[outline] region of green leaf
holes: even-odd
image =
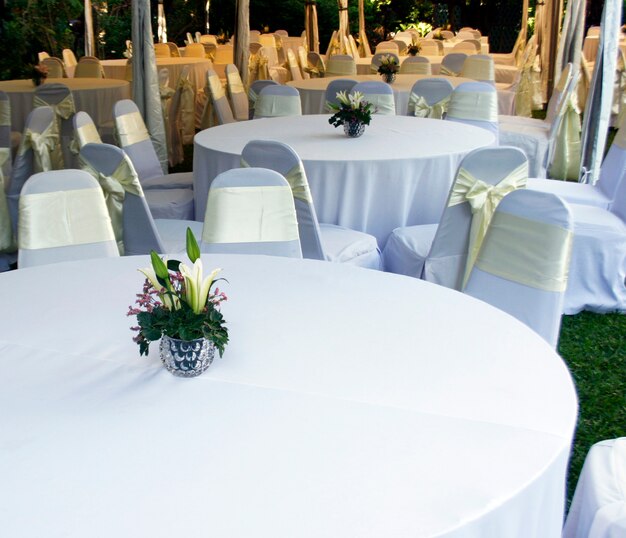
[[[170,287],[169,274],[168,269],[164,262],[153,249],[150,254],[153,267],[158,280],[161,285],[169,289]]]
[[[167,268],[171,271],[173,271],[178,272],[181,261],[177,260],[168,260],[167,263]]]
[[[186,234],[186,244],[187,254],[191,262],[194,263],[200,256],[200,250],[196,239],[191,229],[188,226]]]

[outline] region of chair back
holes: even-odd
[[[275,48],[277,47],[276,40],[275,36],[272,34],[260,34],[259,37],[259,42],[265,47]]]
[[[399,56],[398,44],[392,41],[382,41],[376,46],[375,53],[386,52],[388,53],[391,52]]]
[[[283,176],[272,170],[261,168],[242,168],[229,170],[220,174],[212,181],[209,192],[200,248],[203,252],[224,253],[261,254],[301,258],[302,254],[298,232],[298,227],[291,188]]]
[[[300,94],[297,89],[290,86],[278,85],[270,85],[265,87],[261,90],[255,103],[254,118],[274,117],[285,116],[297,116],[302,115]]]
[[[117,137],[119,145],[128,155],[141,181],[148,179],[163,176],[163,171],[144,121],[135,103],[131,100],[119,100],[114,106],[113,112]]]
[[[359,92],[363,94],[365,101],[369,102],[375,107],[374,114],[387,115],[395,115],[396,113],[394,94],[390,85],[381,81],[366,81],[359,82],[352,88],[351,93]]]
[[[359,48],[353,36],[351,35],[352,34],[348,35],[348,40],[352,54],[353,58],[357,59],[361,57],[359,50]]]
[[[349,93],[352,89],[357,83],[357,81],[352,79],[345,79],[336,79],[330,80],[325,91],[325,103],[339,104],[337,97],[337,93],[342,92]]]
[[[408,115],[438,119],[442,119],[447,111],[449,101],[454,89],[450,81],[443,78],[432,78],[430,79],[422,79],[415,82],[411,90],[408,107]]]
[[[326,73],[326,66],[324,61],[322,57],[319,53],[313,51],[307,53],[307,64],[308,68],[307,70],[310,74],[312,78],[324,77]]]
[[[218,44],[217,39],[215,35],[207,34],[205,34],[200,36],[200,40],[199,42],[203,44],[211,44],[216,46],[216,48]]]
[[[11,123],[11,109],[10,100],[6,92],[0,90],[0,189],[4,190],[12,171],[12,157],[11,152],[12,146]],[[0,196],[4,196],[1,192]]]
[[[102,143],[102,141],[96,126],[88,112],[80,111],[73,116],[74,138],[78,150],[79,150],[88,143]]]
[[[259,39],[261,34],[261,32],[257,30],[250,30],[249,33],[249,39],[250,43],[259,43]]]
[[[558,115],[558,111],[567,89],[573,77],[573,67],[571,63],[567,63],[560,76],[554,88],[547,106],[545,121],[552,124]]]
[[[184,53],[184,56],[187,57],[206,58],[204,44],[198,43],[193,42],[186,45]]]
[[[247,143],[242,152],[242,166],[272,169],[285,177],[291,188],[294,200],[303,258],[324,260],[325,258],[320,229],[303,164],[296,152],[288,145],[282,142],[266,140],[254,140]]]
[[[68,67],[76,66],[78,62],[76,57],[73,51],[70,49],[65,48],[62,52],[63,62],[67,68]]]
[[[234,61],[234,47],[231,45],[218,45],[216,49],[215,54],[213,61],[216,64],[232,64]]]
[[[38,60],[40,63],[45,59],[50,57],[49,53],[45,52],[46,51],[42,51],[38,53]]]
[[[274,32],[274,34],[283,37],[288,37],[288,35],[289,35],[287,31],[283,29],[279,29]]]
[[[171,102],[169,108],[167,108],[166,123],[168,154],[168,159],[171,166],[174,166],[184,160],[184,156],[183,145],[187,145],[193,143],[193,138],[195,134],[195,91],[189,79],[190,66],[185,65],[181,71],[180,75],[176,84],[176,90],[171,90],[168,86],[165,90],[171,92]]]
[[[67,77],[64,66],[63,62],[59,58],[53,57],[47,57],[41,60],[41,64],[45,66],[48,70],[48,78],[62,78]]]
[[[186,32],[186,37],[185,44],[186,46],[194,43],[194,39],[193,35],[189,32]]]
[[[370,68],[373,73],[377,73],[379,67],[384,59],[390,58],[395,58],[397,64],[400,65],[400,60],[398,54],[393,52],[376,52],[372,57],[370,65]]]
[[[263,88],[270,85],[278,85],[277,81],[266,79],[255,80],[255,81],[251,83],[248,91],[249,107],[249,118],[252,119],[253,118],[254,110],[255,105],[258,98],[258,95]]]
[[[169,47],[170,53],[170,57],[179,57],[181,56],[180,51],[176,43],[172,42],[168,42],[165,44]]]
[[[104,78],[104,72],[100,61],[98,58],[88,57],[84,57],[79,60],[75,70],[74,76],[77,78]]]
[[[590,26],[587,32],[587,36],[599,36],[601,32],[601,27],[599,26]]]
[[[468,55],[464,53],[460,52],[446,54],[443,58],[440,69],[440,74],[450,76],[459,76],[463,68],[463,65]]]
[[[297,59],[295,54],[292,49],[287,49],[287,60],[292,80],[297,81],[303,79]]]
[[[171,57],[170,46],[166,43],[155,43],[154,45],[155,57],[163,57],[167,58]]]
[[[439,56],[441,51],[440,52],[439,41],[432,39],[424,39],[419,42],[420,48],[420,54],[428,56]]]
[[[303,79],[310,79],[310,73],[311,72],[307,71],[308,65],[308,61],[306,52],[303,46],[298,46],[297,51],[297,57],[299,66],[301,73]]]
[[[18,244],[18,266],[22,268],[66,261],[119,256],[119,253],[102,191],[96,180],[87,173],[80,170],[60,170],[38,173],[30,177],[22,187],[19,203]]]
[[[409,56],[404,59],[401,64],[399,72],[401,74],[408,74],[431,75],[432,73],[430,60],[426,57],[422,56]]]
[[[356,65],[355,61],[351,56],[342,54],[337,54],[330,57],[328,60],[326,68],[326,76],[349,76],[357,74]]]
[[[227,81],[227,89],[234,117],[238,121],[249,120],[249,103],[247,95],[237,67],[233,64],[228,64],[225,69]]]
[[[480,41],[480,40],[472,38],[466,38],[468,39],[463,39],[459,45],[462,44],[469,44],[471,47],[469,54],[477,54],[481,52],[482,48]],[[452,49],[456,51],[456,47]],[[462,52],[464,50],[458,49]]]
[[[411,44],[412,44],[413,39],[413,35],[408,31],[400,31],[402,32],[397,32],[394,37],[394,41],[399,40],[403,41],[407,46]]]
[[[423,279],[454,289],[461,290],[470,272],[494,211],[502,197],[511,191],[525,186],[528,175],[528,162],[524,153],[516,148],[502,146],[496,147],[479,148],[467,154],[460,164],[430,250],[424,265]]]
[[[390,42],[397,44],[396,45],[398,49],[398,53],[400,56],[405,55],[406,55],[408,46],[406,42],[403,40],[399,39],[395,39]]]
[[[474,54],[466,58],[461,71],[461,77],[470,78],[479,81],[495,84],[495,68],[493,58],[489,55]]]
[[[497,207],[465,289],[466,293],[491,304],[515,317],[530,327],[553,346],[557,346],[573,240],[573,226],[572,217],[566,204],[555,194],[522,189],[509,193]]]
[[[221,125],[234,122],[236,121],[225,93],[222,83],[217,74],[213,69],[207,69],[207,84],[204,92],[209,94],[203,115],[202,125],[208,127],[215,125]]]
[[[158,231],[147,204],[136,172],[127,154],[121,149],[113,145],[98,143],[89,143],[82,147],[80,152],[81,168],[96,178],[102,188],[120,252],[126,255],[150,254],[151,249],[161,253],[165,250]]]
[[[482,82],[465,82],[456,87],[453,92],[449,103],[446,118],[448,120],[477,126],[490,131],[495,135],[497,145],[499,136],[498,113],[498,101],[497,92],[494,86],[488,83]]]
[[[444,40],[449,40],[454,39],[454,34],[452,31],[446,30],[441,30],[440,33]]]

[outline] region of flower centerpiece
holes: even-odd
[[[35,86],[38,86],[42,84],[48,76],[48,69],[46,65],[39,63],[41,64],[34,65],[32,69],[32,75],[31,73],[32,80]]]
[[[395,79],[396,75],[399,70],[399,63],[396,57],[391,55],[385,55],[381,57],[380,64],[378,68],[377,72],[382,75],[384,80],[388,83],[392,83]]]
[[[421,49],[420,45],[416,42],[412,42],[407,48],[407,53],[412,56],[415,56],[419,53]]]
[[[216,348],[221,356],[228,341],[228,333],[223,316],[219,309],[221,302],[226,300],[226,295],[217,288],[212,291],[213,285],[220,280],[215,278],[221,269],[215,269],[205,279],[198,244],[191,230],[187,228],[187,254],[193,265],[189,267],[177,260],[164,260],[154,251],[150,252],[152,267],[139,270],[146,276],[142,292],[137,294],[136,307],[129,307],[128,316],[136,316],[138,325],[130,329],[138,333],[133,339],[139,346],[140,355],[148,354],[150,343],[160,339],[160,357],[165,367],[175,375],[185,377],[197,376],[210,367]]]
[[[329,123],[337,127],[343,124],[346,135],[350,137],[357,137],[362,135],[364,131],[365,125],[369,125],[374,111],[374,106],[369,102],[364,100],[364,95],[360,92],[354,92],[349,94],[344,91],[336,93],[338,104],[328,102],[327,105],[330,110],[335,112],[329,119]]]
[[[435,39],[443,41],[444,39],[444,38],[441,32],[441,29],[435,30],[432,36],[432,39]]]

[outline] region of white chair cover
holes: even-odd
[[[316,52],[312,51],[307,54],[306,72],[310,74],[311,78],[317,78],[324,77],[326,73],[326,68],[325,63],[322,57]]]
[[[348,93],[352,91],[353,87],[357,84],[357,81],[352,79],[345,79],[334,79],[329,82],[326,88],[325,93],[325,102],[333,104],[339,104],[337,97],[337,93],[342,92]],[[329,112],[331,111],[326,106]]]
[[[287,59],[289,68],[291,75],[291,79],[295,81],[301,80],[303,79],[297,59],[293,50],[289,49],[287,51]]]
[[[67,76],[65,70],[63,62],[59,58],[53,57],[47,57],[40,61],[48,70],[48,78],[64,78]]]
[[[9,260],[6,254],[15,251],[16,247],[6,195],[6,190],[12,169],[11,154],[11,126],[10,103],[8,96],[5,92],[0,92],[0,271],[8,270]]]
[[[254,110],[257,99],[260,92],[265,86],[272,85],[278,85],[278,83],[272,80],[264,79],[256,80],[250,84],[248,92],[249,106],[249,119],[253,119]]]
[[[452,49],[453,53],[465,53],[469,55],[478,53],[478,51],[474,43],[470,43],[466,41],[462,41],[454,45]]]
[[[225,69],[227,81],[227,88],[234,117],[238,121],[249,120],[249,108],[248,97],[246,94],[245,89],[237,68],[234,64],[228,64]]]
[[[200,247],[203,252],[222,253],[261,254],[301,258],[302,254],[298,232],[298,227],[291,188],[283,176],[272,170],[260,168],[242,168],[227,171],[220,174],[212,181],[209,191],[201,243]]]
[[[184,154],[183,145],[192,144],[195,131],[195,112],[194,108],[195,98],[195,91],[189,79],[189,66],[184,66],[177,81],[175,90],[173,90],[171,101],[167,115],[165,118],[168,147],[168,159],[170,166],[174,166],[179,163],[184,161]]]
[[[307,54],[303,46],[299,46],[297,49],[297,57],[299,66],[301,73],[303,79],[308,79],[311,77],[310,72],[306,69],[308,69],[308,63]]]
[[[91,143],[102,143],[102,141],[95,124],[89,114],[83,111],[80,111],[75,114],[73,118],[74,134],[75,150],[78,151],[86,144]]]
[[[151,250],[161,253],[178,253],[186,251],[186,228],[190,227],[196,237],[200,237],[202,230],[202,222],[171,219],[153,219],[147,201],[132,163],[122,149],[106,144],[86,144],[81,151],[81,159],[84,169],[94,176],[102,187],[120,252],[126,255],[149,254]]]
[[[398,54],[392,51],[382,52],[376,52],[372,57],[371,61],[370,68],[373,73],[377,73],[383,59],[391,58],[395,58],[397,64],[400,65],[400,60]]]
[[[185,48],[184,55],[186,57],[206,58],[205,48],[203,44],[199,43],[188,43]]]
[[[319,224],[317,218],[304,167],[299,157],[291,147],[281,142],[256,140],[247,143],[242,152],[242,165],[272,169],[285,177],[290,185],[293,193],[303,257],[351,264],[372,269],[381,269],[380,255],[375,238],[371,235],[335,225]]]
[[[467,82],[461,84],[455,88],[451,96],[446,117],[447,120],[459,122],[477,126],[490,131],[496,136],[496,142],[497,144],[499,130],[498,121],[498,103],[497,92],[494,86],[483,82]]]
[[[201,124],[203,128],[235,122],[236,121],[234,117],[224,90],[222,83],[217,74],[213,69],[207,69],[207,84],[204,91],[207,95],[207,101],[203,112]]]
[[[155,57],[160,58],[158,57],[163,57],[167,58],[171,57],[171,51],[169,45],[166,43],[155,43],[154,45]]]
[[[104,78],[104,72],[100,61],[98,58],[88,57],[84,57],[79,60],[74,73],[74,78]],[[169,55],[169,48],[168,50],[168,57]]]
[[[462,70],[465,61],[467,57],[467,54],[458,52],[454,53],[450,53],[445,55],[442,61],[439,74],[449,76],[459,76]]]
[[[19,203],[18,252],[18,264],[20,268],[64,261],[119,256],[113,231],[102,192],[95,179],[85,172],[78,170],[62,170],[38,173],[29,178],[22,189]]]
[[[593,445],[588,453],[581,471],[563,531],[562,538],[619,538],[626,535],[626,491],[624,487],[626,480],[626,438],[605,440]]]
[[[392,52],[397,56],[399,55],[398,44],[392,41],[382,41],[376,46],[375,53],[376,54],[381,52],[386,53]]]
[[[492,147],[473,150],[462,160],[439,224],[420,225],[398,228],[392,232],[383,252],[386,271],[417,277],[458,290],[462,289],[464,278],[471,268],[470,253],[477,254],[486,229],[499,200],[510,191],[523,186],[527,177],[527,161],[523,153],[515,148]]]
[[[565,203],[555,195],[522,189],[507,195],[497,207],[465,289],[466,293],[491,304],[517,318],[535,331],[555,348],[558,342],[564,294],[567,286],[567,278],[573,239],[571,214]]]
[[[173,57],[177,57],[175,58],[181,57],[180,51],[178,47],[175,43],[171,42],[169,42],[165,43],[167,44],[170,50],[170,56]]]
[[[429,59],[423,56],[408,56],[401,64],[399,74],[420,74],[431,75],[432,73],[431,65]]]
[[[448,104],[454,88],[450,81],[442,78],[435,78],[431,79],[423,79],[416,81],[411,90],[408,107],[408,115],[414,115],[418,117],[425,117],[437,119],[442,119],[447,110]]]
[[[489,55],[473,54],[475,55],[468,56],[463,64],[460,77],[463,77],[485,82],[490,82],[495,84],[495,69],[493,60]]]
[[[357,83],[352,89],[352,92],[359,92],[363,94],[364,100],[369,102],[375,107],[374,114],[391,115],[396,115],[394,95],[391,86],[381,81],[365,81]]]
[[[302,115],[300,95],[297,89],[289,86],[277,85],[270,85],[263,88],[259,94],[255,105],[254,114],[254,118],[274,117],[285,116],[297,116]]]
[[[419,46],[420,44],[420,54],[427,56],[440,56],[440,49],[437,41],[430,39],[425,39],[420,41]]]
[[[6,185],[11,174],[12,168],[12,148],[15,140],[19,144],[19,140],[21,139],[21,135],[14,137],[11,128],[11,106],[9,98],[6,92],[0,91],[0,182]]]
[[[71,49],[66,48],[62,50],[63,63],[65,64],[66,68],[76,66],[78,62],[76,57],[74,53]]]
[[[356,64],[354,60],[351,56],[338,54],[330,57],[327,63],[326,70],[326,76],[349,76],[357,74]]]

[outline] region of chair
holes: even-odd
[[[213,61],[214,64],[225,64],[234,63],[234,47],[231,45],[219,45],[215,51],[215,55]]]
[[[626,438],[622,437],[616,439],[604,440],[594,444],[589,451],[579,476],[575,491],[563,529],[562,538],[618,538],[626,535],[626,497],[624,487],[624,463],[626,459]]]
[[[498,123],[498,103],[497,92],[494,86],[484,82],[466,82],[457,86],[454,90],[451,96],[447,111],[446,120],[469,124],[488,130],[494,134],[496,139],[496,145],[498,141],[499,128]]]
[[[432,73],[430,61],[429,59],[423,56],[409,56],[401,63],[399,73],[402,74],[408,74],[431,75]]]
[[[288,35],[289,35],[287,31],[283,29],[279,29],[274,32],[274,34],[283,37],[288,37]]]
[[[394,39],[390,42],[397,44],[396,45],[398,49],[398,55],[403,56],[407,54],[407,49],[408,47],[406,42],[402,40],[398,39]]]
[[[171,57],[171,50],[168,44],[166,43],[155,43],[154,46],[155,57],[159,58],[160,57],[168,58]]]
[[[74,140],[77,152],[88,143],[102,143],[102,141],[95,124],[89,114],[83,111],[79,111],[74,116],[72,121],[74,129]]]
[[[217,39],[215,35],[207,34],[205,34],[200,36],[200,38],[199,42],[203,44],[211,44],[216,46],[216,48],[218,44]]]
[[[287,60],[289,68],[291,75],[291,79],[295,81],[301,80],[303,79],[297,59],[294,52],[290,48],[287,51]]]
[[[270,117],[291,116],[297,116],[302,115],[300,95],[297,89],[289,86],[277,85],[270,85],[263,88],[260,92],[255,104],[254,115],[254,119]]]
[[[512,315],[527,325],[553,346],[557,346],[572,245],[572,216],[566,204],[556,195],[521,189],[506,195],[496,209],[464,290],[466,294],[482,300]]]
[[[60,169],[74,166],[74,158],[71,152],[70,147],[73,136],[73,130],[72,119],[76,110],[75,105],[71,91],[66,85],[58,83],[49,83],[35,87],[33,99],[33,108],[44,106],[49,106],[54,110],[56,121],[55,125],[60,137],[60,143],[53,149],[52,156],[52,165],[54,169]]]
[[[74,71],[76,66],[78,62],[74,52],[70,49],[65,48],[62,52],[62,56],[66,71],[67,71],[69,76],[73,76]]]
[[[323,59],[318,52],[308,52],[307,57],[307,64],[306,71],[310,74],[311,78],[315,78],[324,77],[326,73],[326,68],[325,63]]]
[[[398,56],[399,52],[397,43],[390,41],[382,41],[377,45],[375,49],[375,53],[393,53]]]
[[[521,29],[510,53],[492,53],[490,54],[493,59],[496,65],[507,65],[514,66],[518,64],[518,59],[522,49],[524,48],[524,34]]]
[[[329,82],[325,91],[325,103],[335,104],[339,104],[337,97],[337,93],[341,92],[345,92],[347,93],[351,92],[353,87],[357,84],[357,81],[352,79],[334,79]]]
[[[303,46],[298,46],[297,51],[297,57],[299,66],[301,73],[303,79],[310,79],[310,74],[308,70],[307,72],[308,64],[307,54]]]
[[[190,68],[186,64],[181,71],[175,91],[168,87],[162,90],[162,97],[165,90],[171,92],[171,103],[167,109],[166,122],[166,128],[168,152],[168,158],[170,166],[174,166],[179,163],[184,161],[184,154],[183,145],[192,144],[195,133],[195,91],[189,79],[189,72]]]
[[[254,108],[260,92],[265,86],[274,85],[278,85],[278,83],[272,80],[266,79],[256,80],[250,85],[248,93],[249,105],[249,119],[253,119]]]
[[[234,117],[238,121],[249,120],[249,102],[237,67],[233,64],[228,64],[225,69],[227,81],[227,88]]]
[[[373,269],[381,269],[381,261],[376,239],[369,234],[330,224],[322,224],[318,222],[304,167],[299,157],[291,147],[281,142],[264,140],[254,140],[247,143],[242,152],[242,165],[272,169],[286,178],[292,189],[303,257],[334,262],[347,263]]]
[[[205,88],[205,93],[207,93],[207,101],[203,112],[201,124],[203,128],[235,122],[236,121],[234,117],[224,90],[222,83],[217,74],[213,69],[207,69],[207,84]]]
[[[170,52],[170,57],[179,57],[181,56],[180,51],[178,47],[175,43],[171,42],[167,42],[166,44],[169,48]]]
[[[475,54],[467,57],[463,64],[460,76],[484,82],[489,82],[495,85],[495,68],[493,59],[488,55]]]
[[[443,48],[440,49],[440,45],[439,41],[431,39],[425,39],[420,41],[419,45],[420,47],[420,54],[428,56],[440,56]]]
[[[461,290],[483,238],[493,211],[502,197],[511,191],[524,186],[528,175],[527,160],[523,152],[515,148],[501,147],[489,147],[475,150],[467,154],[460,164],[439,224],[429,224],[403,227],[395,229],[390,236],[383,252],[385,270],[424,279],[454,289]],[[489,194],[481,198],[477,190],[479,186],[487,189]]]
[[[455,38],[453,37],[455,37],[453,32],[448,30],[441,30],[440,33],[444,40],[450,40]]]
[[[50,57],[49,53],[45,52],[46,51],[42,51],[38,53],[38,62],[40,62],[40,63],[45,59]]]
[[[602,163],[598,180],[595,184],[589,184],[566,181],[535,178],[530,178],[527,185],[529,189],[552,193],[562,197],[567,203],[597,206],[606,209],[610,209],[612,205],[619,202],[615,197],[622,183],[626,182],[626,115],[622,118],[620,127]]]
[[[601,27],[599,26],[590,26],[587,32],[587,36],[599,36],[601,32]]]
[[[61,170],[38,173],[30,177],[22,187],[19,203],[18,246],[18,267],[22,268],[60,262],[96,258],[115,257],[119,255],[113,231],[102,192],[96,180],[85,172],[78,170]]]
[[[67,76],[65,70],[64,64],[59,58],[53,57],[48,57],[41,60],[41,64],[43,64],[48,70],[48,78],[66,78]]]
[[[79,61],[76,67],[74,74],[75,78],[104,78],[104,72],[100,61],[98,58],[90,57],[82,57]]]
[[[372,57],[370,65],[370,69],[373,73],[377,73],[380,66],[383,60],[389,58],[395,58],[397,64],[400,65],[400,61],[399,57],[396,53],[390,52],[376,52]]]
[[[261,32],[257,30],[250,30],[249,33],[249,37],[250,43],[258,43]]]
[[[184,53],[184,57],[206,58],[205,49],[204,45],[200,43],[191,43],[186,45]]]
[[[8,186],[8,184],[12,171],[12,141],[11,122],[10,103],[8,95],[4,92],[0,92],[0,272],[8,270],[15,257],[14,254],[16,247],[9,209],[5,190]]]
[[[465,52],[469,54],[476,54],[481,52],[481,45],[479,41],[472,39],[466,39],[454,45],[452,49],[453,52]]]
[[[159,191],[161,195],[160,199],[147,197],[154,218],[171,218],[189,220],[194,218],[192,185],[193,181],[193,173],[164,174],[143,119],[134,102],[130,100],[121,100],[115,104],[113,112],[117,133],[121,148],[126,152],[138,174],[142,188],[147,191],[153,189]]]
[[[8,95],[5,91],[0,91],[0,184],[6,185],[11,174],[12,168],[12,156],[19,146],[21,138],[21,133],[11,131],[11,103]]]
[[[446,54],[443,58],[440,69],[440,75],[455,76],[459,76],[463,68],[463,65],[468,55],[461,52],[457,52],[453,53]]]
[[[220,253],[261,254],[299,258],[302,256],[292,192],[285,178],[275,171],[261,168],[242,168],[229,170],[220,174],[212,181],[209,192],[200,248],[202,252]]]
[[[396,115],[394,95],[393,91],[390,85],[381,81],[365,81],[357,83],[352,89],[351,93],[359,92],[363,94],[364,100],[369,102],[375,107],[374,114],[387,115]]]
[[[194,43],[194,39],[193,35],[189,32],[186,32],[186,33],[185,45],[187,46]]]
[[[408,107],[408,115],[438,119],[442,119],[447,111],[448,104],[454,88],[450,81],[443,78],[433,78],[431,79],[422,79],[415,82],[411,90]]]
[[[80,154],[82,168],[97,179],[103,191],[120,253],[126,255],[149,254],[151,250],[161,253],[180,253],[186,251],[186,230],[189,226],[198,238],[202,231],[202,223],[194,221],[170,219],[153,219],[137,174],[129,158],[123,150],[115,146],[107,144],[89,143],[82,147]],[[147,197],[160,196],[159,191],[147,191]]]
[[[348,55],[337,54],[330,57],[327,62],[326,71],[326,76],[348,76],[357,75],[356,64],[353,58]]]

